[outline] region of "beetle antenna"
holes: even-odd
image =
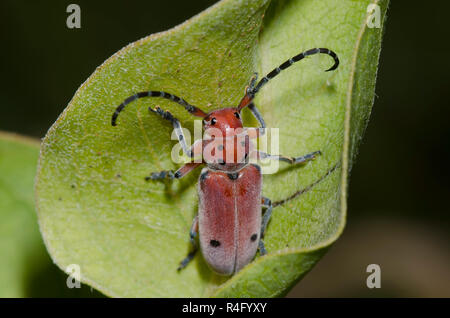
[[[246,94],[239,104],[238,109],[240,110],[248,106],[258,92],[268,81],[272,79],[276,76],[282,71],[299,61],[308,56],[318,54],[320,53],[330,55],[334,60],[334,65],[327,69],[326,72],[335,70],[339,65],[339,60],[337,54],[331,50],[324,48],[314,48],[303,52],[289,59],[273,70],[260,80],[256,86],[254,85],[255,81],[252,79],[250,86],[247,90]]]
[[[272,203],[272,206],[275,207],[283,204],[309,191],[315,186],[321,182],[326,178],[332,173],[333,173],[340,164],[340,162],[338,162],[323,175],[318,179],[311,184],[302,189],[297,191],[288,197],[286,198]]]
[[[183,99],[179,97],[172,94],[161,91],[147,91],[143,92],[139,92],[125,99],[116,109],[112,116],[111,122],[112,126],[116,126],[117,118],[120,112],[124,109],[126,105],[137,99],[145,97],[160,97],[168,99],[177,103],[183,106],[190,113],[195,116],[200,117],[204,117],[207,115],[202,110],[188,103]]]

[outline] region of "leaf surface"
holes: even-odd
[[[33,185],[39,151],[39,145],[38,141],[22,138],[15,135],[0,132],[0,260],[0,297],[24,297],[26,293],[26,286],[29,278],[43,262],[49,260],[40,236],[34,209],[33,194]]]
[[[372,106],[382,29],[367,29],[365,22],[368,1],[265,1],[240,1],[224,0],[174,29],[134,42],[111,57],[81,86],[64,112],[49,131],[43,142],[36,188],[40,226],[49,252],[60,268],[76,262],[82,268],[82,280],[110,296],[133,297],[271,297],[283,295],[309,270],[341,232],[345,223],[347,174]],[[280,154],[298,156],[320,149],[324,154],[305,166],[288,167],[281,164],[279,173],[265,176],[263,194],[277,203],[320,179],[311,190],[275,208],[265,238],[268,256],[258,257],[234,277],[221,277],[210,271],[200,255],[182,272],[175,271],[179,262],[189,251],[189,228],[197,209],[196,182],[199,170],[175,182],[147,182],[143,179],[151,172],[178,168],[171,160],[171,125],[146,110],[150,106],[170,110],[187,129],[193,130],[193,118],[175,103],[155,98],[135,101],[120,114],[117,128],[110,125],[111,116],[118,104],[134,93],[147,90],[163,90],[181,97],[206,111],[237,105],[254,70],[264,74],[299,52],[314,47],[328,47],[339,55],[341,65],[336,72],[322,72],[332,64],[330,57],[322,55],[308,58],[285,71],[262,89],[256,101],[269,127],[278,127],[280,134]],[[380,0],[382,24],[388,2]],[[246,125],[257,125],[246,110]]]
[[[35,297],[98,297],[102,295],[83,285],[79,288],[69,289],[66,284],[67,275],[58,269],[51,260],[46,250],[40,234],[35,210],[34,195],[34,183],[39,152],[39,140],[0,131],[0,283],[0,298]]]

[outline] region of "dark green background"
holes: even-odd
[[[343,236],[320,263],[289,296],[450,296],[450,288],[439,285],[439,281],[448,280],[450,264],[448,249],[449,230],[450,162],[449,51],[448,15],[450,4],[444,1],[416,5],[411,2],[391,1],[379,68],[375,104],[370,122],[351,176],[347,227]],[[66,6],[74,1],[7,1],[0,2],[1,64],[0,89],[1,106],[0,129],[37,137],[42,137],[66,106],[78,88],[101,63],[125,45],[150,34],[171,28],[203,10],[215,2],[206,0],[124,1],[76,1],[81,7],[82,29],[67,29],[66,24]],[[370,290],[365,286],[366,266],[372,263],[380,264],[382,271],[382,289]]]

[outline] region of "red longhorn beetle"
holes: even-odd
[[[199,201],[198,215],[194,218],[190,233],[190,240],[194,249],[182,260],[178,269],[184,268],[194,256],[197,249],[196,238],[198,232],[201,250],[206,261],[215,272],[224,275],[230,275],[239,271],[253,259],[258,248],[262,256],[267,253],[262,239],[271,215],[273,205],[270,199],[261,196],[262,176],[259,165],[249,163],[249,157],[260,159],[268,158],[294,164],[305,163],[315,158],[321,151],[316,151],[300,157],[290,157],[265,153],[254,149],[249,141],[250,138],[256,138],[265,131],[265,122],[253,102],[254,97],[263,86],[283,70],[307,56],[320,53],[327,54],[334,59],[334,65],[326,71],[335,70],[339,64],[339,59],[333,51],[325,48],[315,48],[303,52],[286,61],[266,75],[256,84],[257,77],[256,73],[245,90],[245,94],[237,107],[224,108],[207,113],[176,96],[162,91],[151,91],[141,92],[129,97],[118,106],[112,117],[112,126],[116,125],[117,117],[127,104],[139,98],[148,97],[160,97],[169,99],[183,106],[192,115],[203,118],[203,128],[207,131],[214,127],[219,134],[210,134],[208,138],[195,142],[191,148],[187,146],[180,123],[171,113],[158,107],[148,110],[171,122],[185,154],[192,159],[209,147],[215,159],[187,163],[176,171],[164,171],[152,173],[146,180],[169,179],[179,179],[200,165],[207,165],[201,172],[198,185]],[[260,128],[249,129],[241,133],[229,133],[231,129],[244,129],[240,113],[244,107],[248,107],[260,124]],[[261,205],[267,208],[263,217]],[[225,153],[232,153],[231,159]]]

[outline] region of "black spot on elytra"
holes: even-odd
[[[211,246],[214,247],[218,247],[222,244],[218,241],[216,240],[211,240],[210,243]]]
[[[236,180],[238,178],[239,174],[238,172],[234,173],[229,173],[227,174],[228,176],[231,180]]]
[[[251,239],[252,242],[256,241],[256,240],[258,236],[256,233],[252,235],[250,239]]]
[[[260,166],[256,164],[252,164],[252,166],[254,166],[260,173],[261,171],[261,170]]]
[[[208,175],[208,173],[210,172],[206,171],[200,175],[200,179],[201,181],[205,180]]]

